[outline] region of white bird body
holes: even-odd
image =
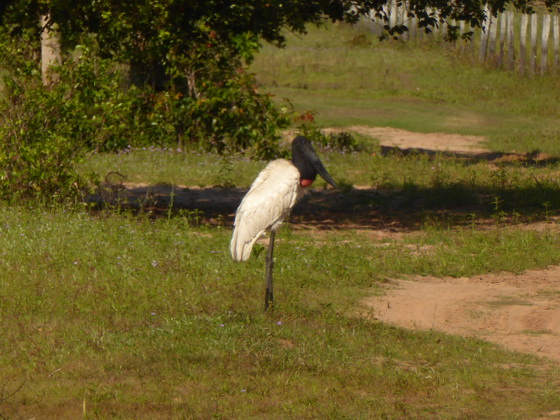
[[[336,188],[336,184],[321,162],[308,139],[302,136],[297,136],[292,142],[292,161],[281,159],[270,162],[254,181],[249,191],[243,199],[237,211],[234,224],[234,229],[230,245],[230,251],[234,261],[246,261],[250,257],[252,248],[257,239],[262,236],[267,229],[271,230],[266,261],[266,273],[265,310],[273,305],[273,255],[275,232],[297,202],[303,195],[305,187],[309,187],[319,175],[327,182]]]
[[[282,222],[297,202],[303,195],[304,189],[300,184],[300,174],[298,170],[290,161],[283,159],[271,161],[254,181],[249,191],[242,201],[237,211],[232,238],[230,245],[230,250],[232,257],[235,261],[246,261],[250,256],[253,245],[264,233],[267,229],[274,230],[278,229]]]

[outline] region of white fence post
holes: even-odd
[[[520,74],[524,74],[526,70],[527,44],[527,37],[528,15],[523,13],[521,18],[520,33],[520,47],[519,66],[519,70]]]
[[[511,11],[506,13],[507,19],[507,40],[508,38],[507,46],[508,52],[507,63],[507,67],[509,70],[513,70],[515,62],[515,51],[514,32],[515,14]]]
[[[553,15],[553,48],[554,54],[553,63],[553,70],[556,71],[558,70],[560,55],[560,28],[559,19],[558,15]]]
[[[531,17],[531,36],[530,40],[531,44],[530,48],[529,69],[530,74],[536,74],[536,65],[537,43],[537,36],[538,22],[537,15],[533,14]]]
[[[481,29],[480,36],[479,54],[478,57],[480,63],[484,63],[486,59],[486,51],[487,47],[489,30],[489,26],[491,23],[490,19],[486,21],[490,24],[486,26]],[[485,9],[486,16],[488,17],[489,13],[489,10],[487,6]]]
[[[547,69],[548,59],[548,43],[550,31],[550,27],[551,17],[549,14],[544,14],[543,17],[542,35],[541,46],[541,60],[540,73],[545,74]]]
[[[508,20],[506,14],[503,14],[500,18],[500,31],[499,52],[497,66],[501,69],[504,65],[505,48],[507,36],[506,38],[507,24]]]

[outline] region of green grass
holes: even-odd
[[[506,306],[532,306],[535,304],[519,298],[508,296],[498,296],[496,300],[490,301],[486,304],[492,308],[498,308]]]
[[[351,153],[319,152],[329,171],[343,187],[347,196],[368,206],[383,211],[408,211],[411,216],[427,217],[431,212],[443,210],[456,212],[463,221],[467,218],[472,222],[483,222],[490,217],[497,221],[501,218],[516,221],[547,220],[558,215],[560,207],[560,168],[556,161],[535,162],[529,161],[491,163],[438,155],[432,156],[417,154],[403,155],[396,153],[384,155],[374,148],[374,153]],[[94,155],[80,170],[84,172],[93,171],[101,177],[117,183],[123,181],[137,183],[216,187],[248,187],[266,163],[237,157],[228,159],[215,155],[153,151],[138,151],[117,155]],[[350,210],[353,205],[341,200],[337,205]],[[315,184],[316,188],[323,188],[327,184],[320,179]],[[353,186],[367,189],[354,190]],[[114,173],[122,174],[124,178]]]
[[[387,126],[422,132],[445,132],[486,136],[492,150],[525,152],[538,150],[558,155],[560,134],[555,122],[560,109],[560,80],[554,75],[534,77],[522,77],[515,73],[487,69],[474,63],[476,55],[457,48],[434,43],[430,44],[379,42],[374,35],[366,33],[372,44],[364,48],[353,41],[366,31],[340,26],[323,29],[310,28],[309,35],[301,38],[289,36],[287,48],[281,50],[267,45],[252,66],[264,89],[274,94],[278,99],[289,98],[298,110],[313,110],[317,112],[317,122],[322,126],[347,126],[356,124],[372,126]]]
[[[247,159],[240,157],[226,157],[205,153],[187,153],[165,149],[151,148],[147,149],[140,149],[130,152],[115,154],[94,154],[81,165],[79,169],[82,173],[95,173],[103,180],[113,183],[127,182],[132,183],[187,185],[201,187],[216,186],[248,185],[267,163]]]
[[[452,237],[438,230],[429,230],[379,246],[384,241],[368,240],[351,232],[330,232],[318,247],[312,233],[282,229],[277,248],[277,309],[267,314],[262,312],[264,253],[244,264],[232,263],[227,252],[230,229],[190,226],[186,217],[154,220],[128,216],[93,217],[82,213],[3,208],[1,220],[0,307],[3,330],[0,340],[0,379],[4,396],[16,392],[0,403],[0,414],[6,417],[109,418],[186,418],[197,417],[258,418],[267,417],[314,418],[440,417],[525,418],[560,408],[556,368],[537,369],[538,359],[525,355],[510,353],[482,341],[429,332],[407,331],[354,315],[359,299],[374,293],[380,280],[401,273],[425,273],[455,276],[506,269],[541,266],[559,262],[556,237],[542,232],[497,230],[481,233],[465,230]],[[539,260],[521,250],[534,248]],[[423,254],[413,251],[428,246],[431,251]]]

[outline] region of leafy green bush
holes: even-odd
[[[84,117],[81,107],[77,106],[75,90],[68,92],[64,83],[47,90],[42,84],[38,69],[33,65],[31,60],[23,60],[15,53],[13,44],[6,42],[2,44],[2,61],[13,66],[6,69],[7,73],[3,78],[3,93],[0,103],[0,168],[0,196],[6,201],[15,201],[24,198],[38,198],[59,199],[78,194],[84,181],[74,170],[76,164],[85,152],[84,143],[77,140],[84,137],[84,129],[75,123]]]
[[[74,55],[66,59],[63,65],[54,68],[58,81],[50,86],[43,85],[37,63],[32,55],[22,54],[22,44],[33,50],[34,40],[23,35],[19,40],[6,37],[0,45],[0,58],[4,64],[3,88],[0,100],[0,153],[0,198],[11,201],[27,198],[39,198],[49,201],[79,197],[94,178],[79,176],[74,169],[89,151],[109,151],[125,148],[131,141],[146,142],[150,133],[145,133],[142,117],[143,97],[133,88],[124,90],[122,86],[124,75],[122,69],[108,60],[100,59],[95,53],[95,44],[80,46]]]
[[[288,126],[290,122],[288,114],[278,109],[269,95],[261,94],[256,91],[253,84],[253,76],[240,73],[237,77],[224,80],[221,84],[208,83],[197,97],[191,97],[165,92],[160,94],[155,102],[152,117],[156,117],[152,122],[167,130],[167,138],[176,139],[176,146],[183,148],[193,148],[224,154],[239,152],[266,159],[274,157],[279,154],[279,130]]]
[[[144,98],[135,88],[122,89],[124,74],[121,68],[110,61],[97,56],[94,42],[80,46],[74,55],[67,58],[63,64],[55,68],[57,82],[48,87],[43,85],[38,67],[32,54],[26,54],[22,45],[33,51],[34,39],[23,34],[19,39],[5,37],[0,46],[0,55],[5,73],[3,79],[3,94],[0,100],[0,163],[2,170],[0,177],[0,196],[5,200],[12,201],[24,198],[40,198],[48,200],[60,200],[79,196],[92,179],[78,176],[75,168],[88,151],[109,151],[123,148],[133,141],[146,142],[150,136],[142,117]]]
[[[181,89],[182,80],[176,75],[166,91],[157,92],[150,86],[128,86],[128,67],[100,57],[94,38],[87,39],[61,65],[53,69],[57,74],[57,82],[48,87],[43,86],[36,58],[37,40],[22,33],[17,38],[6,36],[0,42],[0,59],[3,64],[3,94],[0,100],[0,197],[6,200],[18,200],[22,198],[41,197],[49,200],[77,196],[89,182],[76,174],[75,167],[89,151],[103,152],[120,150],[130,146],[147,146],[176,147],[217,152],[223,154],[241,152],[263,158],[271,158],[279,153],[279,129],[289,126],[288,113],[278,109],[270,96],[258,93],[255,88],[254,76],[230,63],[224,64],[222,59],[213,61],[207,50],[198,65],[207,73],[189,81],[189,89]]]
[[[279,154],[280,130],[290,125],[289,113],[277,107],[270,94],[262,94],[257,91],[255,76],[245,70],[246,63],[250,63],[259,47],[256,37],[250,34],[239,35],[226,39],[222,38],[208,26],[201,24],[198,28],[197,37],[190,42],[187,56],[182,51],[173,56],[168,68],[170,81],[166,90],[158,94],[153,104],[153,113],[150,117],[154,126],[160,127],[168,138],[174,140],[179,147],[194,148],[225,154],[240,152],[261,158],[269,159]]]
[[[85,150],[67,133],[73,129],[64,118],[70,113],[78,111],[72,105],[62,102],[64,98],[60,91],[47,92],[43,89],[29,89],[25,90],[10,80],[6,85],[4,92],[5,97],[0,103],[0,166],[2,170],[0,177],[0,195],[4,200],[13,201],[23,198],[39,197],[56,199],[77,195],[83,182],[73,169]]]

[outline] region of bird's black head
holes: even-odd
[[[318,174],[328,183],[337,189],[338,187],[335,182],[325,168],[313,148],[310,141],[306,137],[298,136],[292,141],[292,162],[298,170],[300,174],[300,182],[302,186],[306,187],[312,184]]]

